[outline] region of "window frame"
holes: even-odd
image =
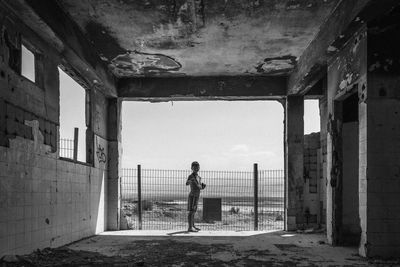
[[[85,148],[85,155],[86,161],[81,161],[73,159],[60,156],[60,150],[59,148],[58,157],[59,159],[80,164],[87,166],[93,167],[94,165],[93,157],[92,153],[94,144],[94,137],[88,138],[88,132],[90,132],[91,126],[90,124],[91,120],[91,109],[90,111],[91,105],[91,90],[87,82],[83,80],[77,72],[66,62],[58,63],[58,69],[61,70],[83,88],[85,92],[85,124],[86,125],[85,134],[84,133],[86,147]],[[58,138],[58,146],[60,146],[60,138]],[[61,89],[61,85],[59,85],[59,92]],[[59,108],[61,103],[59,99]]]

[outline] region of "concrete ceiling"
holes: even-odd
[[[102,60],[106,62],[114,75],[118,77],[169,76],[265,75],[288,75],[294,67],[298,58],[315,36],[322,24],[339,1],[333,0],[167,0],[59,0],[60,5],[80,27],[94,45]]]

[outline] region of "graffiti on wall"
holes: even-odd
[[[96,155],[99,163],[106,163],[107,159],[106,151],[105,150],[105,146],[100,143],[102,142],[99,142],[97,135],[96,138],[96,145],[95,143],[96,149]]]

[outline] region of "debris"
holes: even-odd
[[[14,263],[19,261],[18,257],[15,255],[6,255],[2,257],[0,261],[0,262],[9,263]]]

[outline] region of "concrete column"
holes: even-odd
[[[360,217],[362,233],[359,251],[361,255],[371,257],[398,257],[400,253],[400,63],[400,51],[392,48],[400,46],[400,27],[393,27],[390,23],[398,22],[400,18],[397,11],[386,16],[388,20],[381,20],[382,25],[368,25],[373,31],[368,31],[367,66],[368,71],[366,83],[360,84],[359,95],[359,155],[359,191]]]
[[[327,102],[324,119],[326,124],[325,131],[326,129],[326,151],[327,155],[326,160],[326,218],[327,240],[330,245],[337,245],[337,225],[339,222],[337,215],[341,213],[338,210],[338,204],[342,200],[337,196],[341,194],[338,191],[338,174],[341,174],[337,170],[341,169],[340,162],[340,155],[341,157],[338,126],[339,121],[337,120],[335,112],[338,113],[337,107],[335,110],[336,80],[337,79],[332,78],[332,74],[329,71],[328,76],[328,83]]]
[[[326,198],[327,192],[326,194],[327,188],[327,138],[328,128],[327,130],[328,122],[328,108],[326,92],[326,79],[324,79],[324,97],[319,101],[320,115],[320,127],[321,125],[320,133],[321,155],[321,173],[322,179],[320,179],[320,197],[321,195],[320,201],[322,202],[322,206],[320,207],[321,213],[320,215],[321,217],[320,223],[323,225],[326,225],[326,218],[327,214],[326,209],[327,209]]]
[[[359,251],[362,256],[370,256],[392,257],[400,255],[400,128],[400,76],[387,74],[370,74],[368,76],[368,85],[363,88],[362,101],[359,106],[360,132],[359,148],[360,154],[359,162],[360,214],[362,233]]]
[[[304,169],[303,160],[304,128],[304,101],[303,96],[288,96],[286,100],[285,119],[285,168],[286,186],[285,190],[287,199],[285,209],[286,217],[286,230],[291,231],[296,230],[298,225],[301,224],[304,216],[303,205],[303,167]]]
[[[116,98],[114,98],[109,100],[108,127],[108,150],[109,154],[108,165],[109,171],[106,194],[107,198],[107,230],[119,230],[120,226],[120,213],[121,199],[120,186],[121,164],[122,149],[121,144],[121,111],[122,101]]]

